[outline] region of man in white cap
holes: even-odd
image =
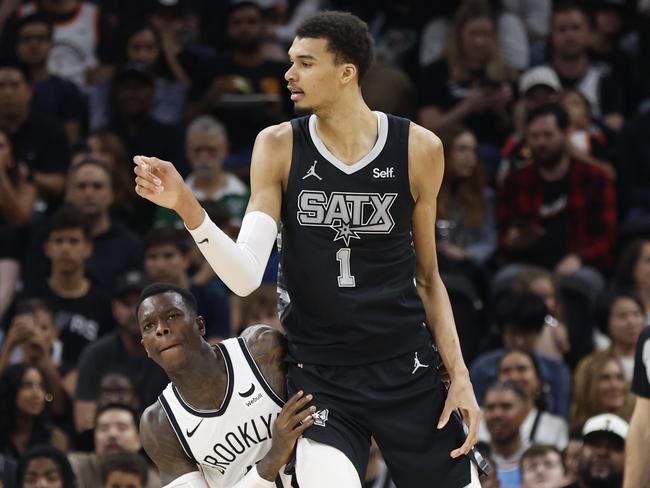
[[[509,137],[502,150],[502,158],[498,173],[499,178],[504,177],[506,173],[522,166],[532,156],[523,136],[523,124],[526,114],[541,106],[559,102],[562,88],[559,78],[553,69],[548,66],[536,66],[523,73],[519,80],[519,92],[522,102],[516,111],[515,118],[516,132]]]
[[[582,433],[584,443],[578,461],[578,480],[565,488],[620,488],[622,484],[625,459],[625,442],[630,427],[626,421],[614,414],[601,414],[590,418],[585,422]]]

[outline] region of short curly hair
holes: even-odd
[[[296,37],[305,38],[326,39],[328,46],[328,50],[334,54],[336,63],[352,63],[357,67],[359,84],[374,61],[374,44],[366,23],[358,17],[350,13],[335,11],[324,11],[313,15],[305,19],[296,30]]]

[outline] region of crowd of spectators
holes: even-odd
[[[143,454],[137,433],[139,414],[154,401],[168,381],[163,371],[146,357],[134,311],[141,291],[149,282],[166,281],[193,292],[212,343],[234,335],[260,321],[282,329],[275,310],[278,254],[273,251],[261,288],[245,299],[234,297],[212,272],[175,214],[135,196],[131,160],[138,153],[172,161],[214,221],[235,239],[249,198],[249,166],[255,135],[264,127],[294,117],[283,74],[290,65],[286,53],[299,20],[321,9],[349,10],[366,20],[375,39],[376,61],[361,85],[369,107],[409,118],[435,132],[443,140],[446,165],[438,200],[437,245],[440,271],[449,292],[464,355],[483,414],[478,447],[495,469],[482,486],[507,488],[622,487],[625,442],[634,409],[633,377],[640,368],[639,337],[650,323],[650,62],[650,2],[646,0],[446,0],[433,2],[337,0],[3,0],[0,9],[0,487],[60,486],[65,487],[160,486],[158,476]],[[392,486],[374,443],[366,487]]]

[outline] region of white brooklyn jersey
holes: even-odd
[[[159,396],[159,401],[187,456],[199,466],[210,488],[228,488],[243,477],[271,448],[272,428],[284,402],[275,393],[266,381],[255,363],[244,339],[234,338],[224,341],[216,346],[223,356],[227,374],[226,393],[222,404],[217,410],[202,410],[192,407],[184,400],[171,382]],[[278,487],[291,487],[291,477],[284,474],[282,469],[276,483]]]

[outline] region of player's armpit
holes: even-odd
[[[207,488],[206,484],[173,484],[186,474],[198,473],[196,464],[186,456],[160,404],[156,402],[146,409],[140,420],[140,436],[142,445],[148,455],[157,466],[163,486],[168,485],[175,488]]]

